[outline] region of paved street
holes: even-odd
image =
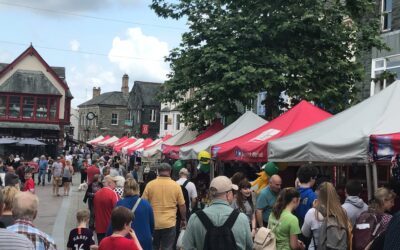
[[[79,173],[73,176],[73,186],[71,186],[70,196],[66,196],[54,197],[52,194],[52,185],[46,183],[46,186],[36,186],[36,193],[39,197],[39,209],[38,216],[34,223],[38,228],[52,236],[56,242],[58,250],[66,249],[66,244],[69,232],[72,228],[76,226],[76,220],[75,215],[77,210],[81,208],[86,208],[86,204],[82,202],[84,192],[79,192],[78,189],[80,178]],[[60,194],[64,193],[62,187],[60,190]]]

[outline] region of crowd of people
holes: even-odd
[[[18,165],[13,156],[0,163],[2,189],[0,193],[0,249],[56,249],[56,245],[52,237],[35,227],[33,221],[37,218],[38,198],[35,194],[35,189],[52,182],[54,198],[60,196],[60,188],[63,187],[63,196],[69,196],[72,177],[75,173],[80,173],[80,183],[75,184],[78,190],[85,192],[83,200],[87,205],[87,209],[79,210],[76,215],[77,227],[71,229],[66,245],[66,249],[143,249],[147,250],[182,249],[277,249],[281,250],[300,249],[399,249],[400,241],[394,231],[400,226],[399,215],[391,213],[396,195],[392,190],[382,187],[377,189],[372,200],[367,205],[360,197],[363,187],[359,181],[348,181],[346,185],[346,198],[343,204],[331,181],[317,184],[318,168],[308,165],[300,167],[297,173],[297,178],[292,187],[283,188],[282,178],[278,175],[270,176],[266,187],[256,193],[247,177],[240,171],[230,178],[223,176],[214,177],[209,184],[207,204],[199,206],[198,189],[191,179],[191,174],[187,168],[181,168],[176,174],[169,163],[159,163],[156,171],[151,171],[144,176],[143,181],[139,182],[139,169],[137,163],[130,166],[127,161],[108,152],[88,152],[79,150],[59,156],[54,160],[43,155],[37,159],[37,181],[33,175],[34,169],[20,160]]]

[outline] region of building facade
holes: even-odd
[[[93,87],[93,92],[92,99],[79,105],[78,140],[83,141],[88,141],[95,138],[100,135],[108,135],[120,137],[131,134],[130,124],[127,124],[128,116],[127,104],[129,96],[129,77],[125,74],[122,78],[122,82],[121,91],[117,91],[102,93],[100,88]]]
[[[381,21],[381,36],[383,40],[390,49],[391,50],[382,50],[372,49],[371,53],[365,54],[361,60],[364,61],[366,70],[365,81],[358,87],[361,91],[360,96],[362,100],[379,92],[395,80],[400,79],[400,1],[384,0],[377,0],[377,9],[380,13]]]
[[[179,109],[176,104],[168,102],[169,103],[161,103],[160,120],[160,137],[163,137],[169,134],[174,135],[180,131],[185,127],[185,125],[182,121],[181,117],[181,113]]]
[[[50,67],[34,48],[30,45],[22,54],[9,64],[5,63],[0,63],[0,137],[23,138],[32,138],[40,141],[45,142],[44,151],[50,155],[55,156],[62,148],[64,144],[65,133],[65,129],[70,123],[70,117],[71,101],[73,97],[66,82],[65,71],[65,67]],[[7,149],[3,148],[3,154],[14,153],[23,150],[25,147],[14,148],[11,144]],[[25,152],[28,158],[34,151]]]
[[[132,121],[132,129],[134,137],[147,138],[158,138],[160,135],[160,110],[161,104],[157,97],[161,87],[161,83],[135,81],[132,89],[129,95],[128,105],[129,117],[129,121]]]

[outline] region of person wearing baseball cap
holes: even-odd
[[[204,216],[208,217],[208,218],[215,227],[222,227],[228,219],[237,217],[231,228],[236,244],[237,249],[241,249],[248,250],[252,249],[253,243],[248,220],[245,214],[239,213],[232,208],[230,206],[234,198],[233,191],[238,190],[238,186],[232,183],[228,177],[224,176],[218,176],[212,180],[210,184],[209,193],[211,200],[211,206],[197,212],[190,217],[186,231],[183,238],[183,249],[203,249],[205,244],[214,244],[211,242],[205,242],[205,237],[207,232],[205,224]]]

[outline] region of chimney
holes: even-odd
[[[94,98],[98,96],[100,96],[101,92],[101,88],[99,87],[95,88],[97,87],[93,87],[93,91],[92,98]]]
[[[124,95],[129,95],[129,76],[126,74],[124,74],[122,78],[122,84],[121,91],[123,94]]]

